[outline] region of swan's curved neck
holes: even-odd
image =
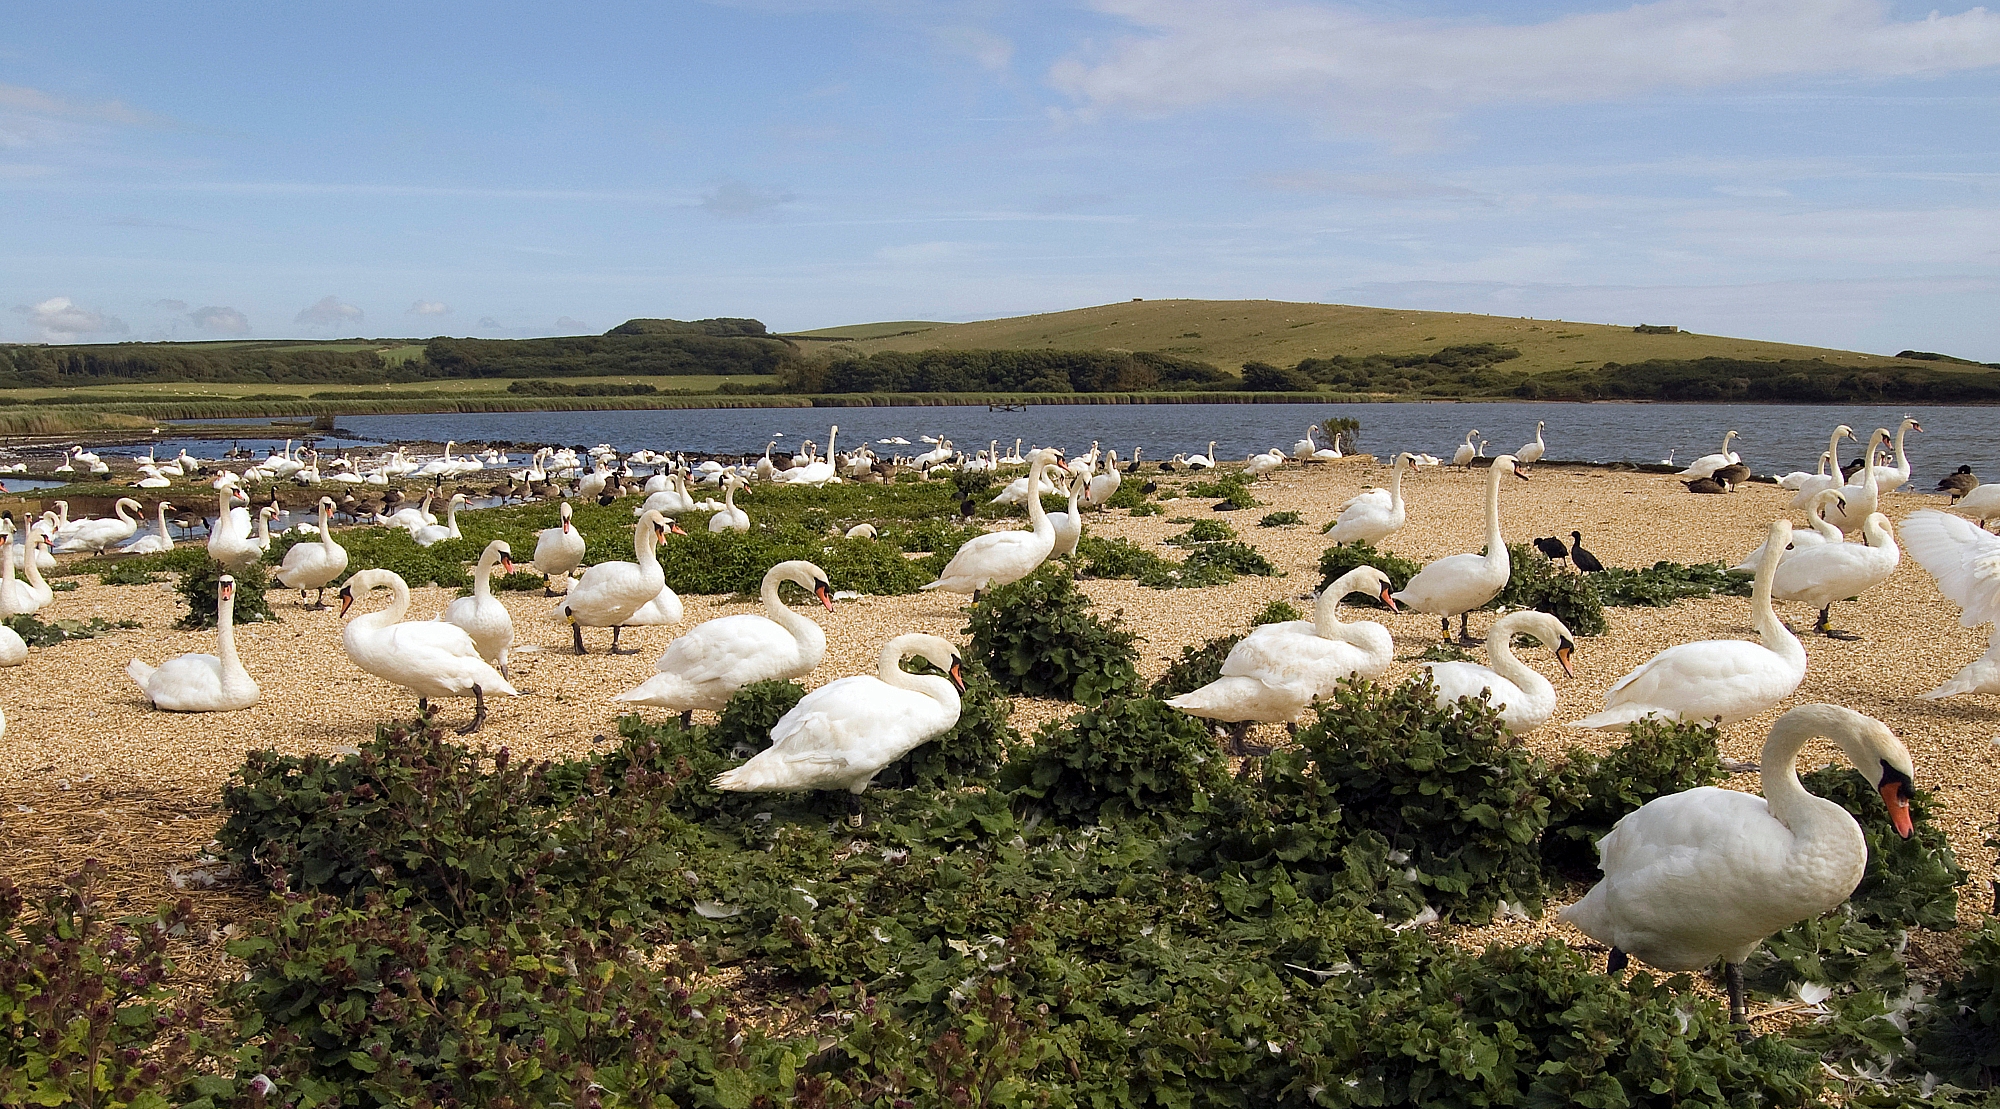
[[[334,544],[330,534],[330,518],[332,510],[329,506],[321,504],[319,527],[321,545],[330,547]]]
[[[1830,437],[1827,455],[1823,457],[1823,463],[1829,458],[1833,467],[1833,472],[1838,474],[1840,466],[1838,453],[1840,443],[1843,437],[1841,431],[1836,431]],[[1823,467],[1821,472],[1826,472]]]
[[[166,539],[168,535],[168,528],[165,515],[168,502],[162,501],[157,505],[157,524],[161,538]]]
[[[1812,794],[1802,784],[1797,773],[1797,760],[1804,746],[1812,739],[1823,734],[1826,729],[1816,724],[1811,717],[1788,714],[1776,721],[1763,746],[1760,758],[1762,789],[1770,813],[1790,830],[1797,840],[1812,839],[1821,829],[1852,821],[1844,809]]]
[[[1513,632],[1496,627],[1489,635],[1486,644],[1491,670],[1532,697],[1554,699],[1554,686],[1548,679],[1522,661],[1514,654],[1512,646]]]
[[[1392,464],[1392,481],[1390,489],[1390,494],[1392,509],[1399,510],[1403,507],[1402,492],[1402,486],[1404,471],[1403,460],[1400,454]]]
[[[803,640],[819,630],[817,624],[804,615],[789,608],[783,601],[780,594],[780,586],[783,579],[773,576],[767,576],[760,590],[760,596],[770,618],[784,628],[796,639]]]
[[[234,595],[219,603],[217,628],[218,644],[218,656],[225,674],[243,673],[244,669],[241,664],[236,649],[233,626]]]
[[[911,674],[903,670],[900,665],[904,655],[893,640],[883,649],[879,662],[877,675],[884,683],[897,688],[922,694],[955,709],[959,700],[957,692],[949,680],[935,676]]]
[[[657,556],[657,547],[658,537],[652,524],[642,522],[641,526],[635,530],[635,560],[642,569],[661,571]]]
[[[1045,459],[1038,458],[1031,466],[1028,477],[1027,498],[1027,508],[1032,530],[1039,535],[1045,531],[1053,538],[1053,524],[1047,518],[1041,503],[1041,485],[1047,464]]]
[[[1765,649],[1803,666],[1806,657],[1803,646],[1779,620],[1772,603],[1773,578],[1784,555],[1786,544],[1768,544],[1754,579],[1751,603],[1753,624]]]
[[[488,551],[483,554],[475,569],[473,577],[473,594],[475,598],[486,599],[491,597],[491,577],[500,557],[498,551]]]
[[[31,586],[39,592],[46,588],[39,567],[37,558],[40,548],[40,542],[31,541],[25,548],[22,558],[22,572],[24,577]]]
[[[126,507],[127,499],[121,498],[114,506],[114,514],[122,523],[136,525],[137,521],[128,515]]]
[[[1877,514],[1871,514],[1864,522],[1863,533],[1866,544],[1870,547],[1880,550],[1897,550],[1893,535],[1882,525]]]
[[[1497,558],[1504,560],[1508,557],[1502,536],[1499,512],[1499,497],[1501,481],[1504,475],[1502,466],[1494,466],[1488,471],[1486,506],[1486,535],[1487,549],[1484,556],[1490,561]]]
[[[406,584],[398,578],[387,583],[392,593],[390,604],[380,611],[356,617],[351,623],[372,630],[378,630],[400,622],[405,618],[410,601],[410,595]]]
[[[1905,451],[1905,437],[1911,425],[1906,421],[1900,424],[1894,438],[1895,468],[1904,473],[1910,471],[1910,464]]]
[[[733,481],[726,484],[725,489],[725,506],[732,519],[736,511],[736,507],[734,502],[734,498],[737,488],[736,484]]]

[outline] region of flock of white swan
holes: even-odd
[[[1628,953],[1668,971],[1726,962],[1733,1012],[1742,1015],[1739,964],[1766,935],[1842,902],[1858,882],[1867,856],[1860,829],[1842,807],[1806,793],[1796,774],[1797,753],[1811,737],[1830,737],[1879,787],[1894,827],[1907,837],[1914,768],[1905,746],[1880,722],[1836,705],[1807,705],[1784,714],[1769,732],[1762,763],[1764,796],[1708,787],[1656,799],[1625,818],[1599,845],[1604,879],[1561,916],[1613,949],[1614,970]],[[1819,606],[1818,633],[1831,635],[1830,606],[1880,585],[1896,571],[1901,549],[1877,498],[1909,481],[1908,420],[1895,433],[1894,462],[1876,462],[1892,432],[1876,429],[1858,466],[1843,471],[1838,450],[1853,429],[1836,427],[1818,471],[1781,478],[1812,529],[1778,518],[1740,568],[1755,573],[1750,609],[1758,640],[1719,639],[1673,645],[1611,685],[1601,709],[1571,726],[1615,730],[1647,718],[1735,723],[1775,707],[1799,687],[1810,661],[1802,641],[1775,614],[1774,598]],[[1356,567],[1321,591],[1311,619],[1256,627],[1232,649],[1215,681],[1167,703],[1225,726],[1239,754],[1251,723],[1291,723],[1345,679],[1383,675],[1394,660],[1390,632],[1377,622],[1341,618],[1341,599],[1356,593],[1439,618],[1445,636],[1504,589],[1512,569],[1500,515],[1502,484],[1543,456],[1544,426],[1528,445],[1488,459],[1470,432],[1451,464],[1484,468],[1484,549],[1433,560],[1399,590],[1374,566]],[[811,691],[773,727],[770,747],[714,779],[717,789],[748,791],[846,790],[856,824],[862,793],[880,770],[956,724],[964,682],[959,649],[939,636],[906,633],[885,643],[875,673],[841,678]],[[656,557],[677,513],[696,509],[689,481],[725,490],[720,527],[747,529],[732,495],[751,481],[827,483],[878,471],[871,450],[834,455],[835,428],[825,458],[804,450],[784,469],[765,456],[738,466],[686,467],[661,454],[633,528],[633,559],[582,566],[585,546],[566,500],[538,539],[529,565],[564,589],[552,608],[584,653],[583,628],[610,629],[613,654],[624,626],[679,623],[683,611]],[[513,571],[513,551],[496,540],[478,558],[472,592],[431,620],[410,620],[408,585],[386,569],[360,569],[339,586],[341,615],[379,588],[390,602],[345,623],[342,645],[356,666],[419,697],[474,699],[470,733],[486,722],[488,694],[519,695],[506,674],[513,619],[491,593],[491,574]],[[690,714],[721,709],[735,691],[755,681],[809,677],[826,654],[826,633],[779,594],[789,582],[833,610],[833,582],[811,561],[770,566],[760,589],[764,612],[709,619],[673,639],[648,677],[615,700]],[[1122,480],[1115,453],[988,448],[967,459],[940,436],[916,467],[1026,468],[995,500],[1025,505],[1028,528],[988,532],[965,543],[928,588],[971,595],[1019,580],[1076,545],[1078,505],[1103,504]],[[1518,610],[1495,619],[1485,640],[1488,662],[1440,661],[1425,667],[1442,703],[1483,697],[1516,734],[1544,726],[1558,707],[1553,684],[1514,653],[1517,635],[1549,647],[1566,673],[1576,645],[1569,628],[1549,613]],[[1925,508],[1902,521],[1901,540],[1973,626],[2000,621],[2000,540],[1982,527],[2000,497],[1962,471],[1940,484],[1973,519]],[[135,658],[126,670],[157,708],[182,712],[233,711],[256,704],[260,690],[237,654],[232,623],[235,581],[218,583],[218,654],[185,654],[154,667]],[[7,540],[0,572],[0,617],[39,611],[51,602],[48,550],[103,551],[136,531],[122,501],[114,519],[70,521],[53,511]],[[1331,541],[1382,543],[1405,525],[1404,474],[1439,459],[1404,453],[1392,461],[1389,484],[1346,501],[1329,531]],[[262,517],[254,533],[240,474],[220,475],[208,553],[237,573],[265,558],[271,542]],[[349,559],[330,528],[335,501],[320,498],[316,541],[293,545],[275,575],[289,589],[326,591],[347,573]],[[607,448],[590,462],[537,452],[529,478],[568,474],[578,495],[600,495],[625,462]],[[343,458],[330,469],[364,483],[383,473],[458,475],[482,460],[455,459],[416,464],[397,451],[367,470]],[[1988,652],[1924,697],[2000,692],[2000,630]],[[1732,432],[1680,476],[1732,486],[1746,479]],[[423,506],[378,519],[420,536],[455,537],[458,496],[441,524]],[[1250,456],[1246,471],[1340,456],[1309,434],[1290,451]],[[292,459],[289,444],[250,477],[295,477],[319,461]],[[146,477],[204,475],[186,454],[170,463],[144,459]],[[0,666],[24,662],[26,646],[0,626]],[[1175,458],[1168,466],[1213,467],[1214,447]],[[1052,517],[1034,493],[1068,495],[1069,512]],[[908,674],[902,661],[927,658],[944,677]],[[65,467],[104,465],[80,448],[65,455]]]

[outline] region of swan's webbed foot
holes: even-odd
[[[478,732],[483,726],[486,720],[487,712],[484,700],[483,689],[476,683],[472,688],[475,698],[475,713],[469,724],[457,730],[456,734],[463,735],[469,735]]]
[[[1821,610],[1818,620],[1815,625],[1814,631],[1825,637],[1845,641],[1855,641],[1861,638],[1858,634],[1834,628],[1830,625],[1830,604]]]
[[[619,638],[622,631],[622,626],[613,626],[613,638],[609,653],[613,655],[628,654],[635,654],[639,653],[638,649],[622,649],[619,645]]]

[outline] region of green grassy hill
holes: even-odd
[[[1639,334],[1631,326],[1280,301],[1147,300],[963,324],[885,323],[825,329],[805,335],[851,339],[827,348],[855,352],[996,349],[1105,350],[1152,351],[1205,361],[1232,372],[1251,359],[1288,367],[1310,357],[1427,351],[1460,344],[1493,343],[1521,351],[1509,370],[1544,372],[1659,359],[1732,358],[1780,360],[1820,359],[1839,366],[1951,369],[1956,363],[1908,360],[1841,350],[1689,333]]]

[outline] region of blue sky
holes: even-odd
[[[2000,12],[1846,0],[1656,0],[1637,4],[1131,0],[1068,3],[740,0],[707,4],[14,5],[0,28],[0,339],[55,342],[255,336],[533,335],[600,331],[632,316],[752,315],[785,330],[885,319],[971,320],[1143,297],[1274,298],[1632,322],[1885,352],[1914,347],[2000,361]]]

